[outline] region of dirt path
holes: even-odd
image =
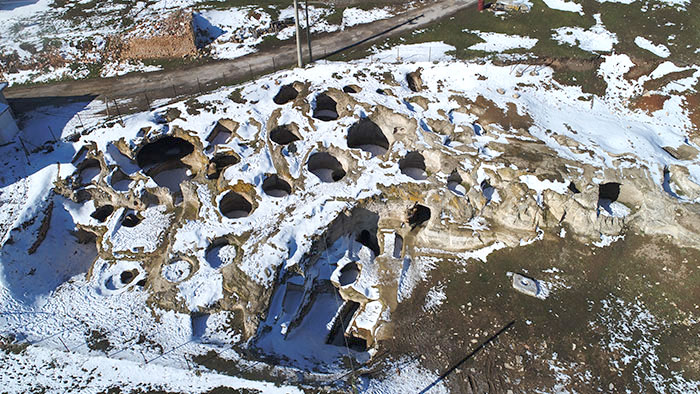
[[[273,50],[268,50],[232,60],[218,61],[181,69],[147,73],[132,74],[113,78],[80,80],[28,87],[9,88],[5,92],[9,99],[49,98],[94,95],[109,100],[139,97],[142,101],[180,96],[214,89],[224,84],[247,79],[252,75],[261,75],[296,63],[295,45],[287,44]],[[330,55],[353,46],[369,43],[388,36],[403,33],[421,28],[474,4],[478,0],[443,0],[422,8],[416,9],[386,20],[378,21],[321,37],[313,41],[312,51],[317,59],[325,54]],[[308,58],[305,45],[303,57]]]

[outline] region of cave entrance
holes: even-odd
[[[253,209],[252,204],[244,197],[236,192],[230,191],[222,197],[219,203],[219,208],[222,214],[228,218],[235,219],[249,216]]]
[[[296,130],[290,125],[280,125],[271,130],[269,136],[270,140],[280,145],[286,145],[292,143],[301,139]]]
[[[407,153],[405,157],[399,160],[399,166],[400,170],[403,174],[408,176],[416,180],[423,180],[427,179],[426,169],[425,162],[423,155],[418,152],[415,151]]]
[[[490,203],[492,200],[496,192],[496,190],[490,183],[488,179],[486,179],[482,181],[480,185],[482,192],[483,195],[486,200],[486,204]]]
[[[166,136],[147,144],[140,149],[136,155],[137,164],[142,168],[144,168],[174,160],[179,160],[190,154],[194,151],[194,146],[189,142],[180,138],[170,136]]]
[[[360,275],[360,271],[358,266],[355,262],[351,262],[342,267],[339,278],[339,282],[340,286],[346,286],[351,284],[355,282]]]
[[[338,119],[337,105],[336,101],[326,94],[322,93],[316,96],[314,112],[312,117],[323,121],[330,121]]]
[[[275,174],[269,176],[263,181],[262,188],[264,192],[268,195],[273,197],[280,198],[288,196],[292,191],[290,184]]]
[[[429,208],[420,204],[417,204],[408,210],[408,222],[412,229],[417,227],[429,220],[431,216],[431,212]]]
[[[330,183],[340,181],[346,174],[346,173],[341,164],[334,156],[326,152],[319,152],[310,156],[307,164],[308,170],[319,178],[323,182]]]
[[[376,234],[376,230],[373,232],[369,232],[371,231],[365,229],[360,232],[357,236],[356,241],[368,248],[374,253],[374,256],[379,256],[380,250]]]
[[[466,188],[462,184],[463,180],[457,171],[458,170],[453,170],[447,180],[447,188],[453,193],[458,196],[462,196],[466,195]]]
[[[394,247],[394,249],[392,255],[393,258],[400,259],[402,255],[403,245],[403,238],[400,234],[395,234]]]
[[[127,285],[133,281],[135,277],[139,275],[139,271],[137,269],[133,269],[131,270],[123,271],[120,275],[120,280],[122,284]]]
[[[569,190],[574,194],[579,194],[580,192],[580,191],[574,183],[573,181],[570,181],[568,187]]]
[[[101,223],[105,222],[108,217],[114,212],[114,207],[111,205],[105,205],[96,209],[90,216],[95,219]]]
[[[279,91],[273,99],[273,102],[278,105],[283,105],[292,101],[296,99],[299,93],[293,85],[289,84],[281,87]]]
[[[597,207],[599,211],[600,207],[607,212],[612,215],[613,211],[611,204],[615,202],[619,198],[621,183],[612,182],[599,185],[599,195]]]
[[[387,152],[390,145],[388,140],[378,125],[368,118],[363,118],[351,126],[348,132],[347,143],[349,148],[358,148],[364,151],[371,153],[373,157],[381,155]]]
[[[171,168],[161,170],[155,173],[150,174],[151,178],[155,181],[158,186],[167,188],[172,195],[178,195],[181,191],[180,184],[185,181],[191,179],[191,173],[190,168],[184,165],[179,165],[179,163]]]
[[[81,168],[79,174],[79,182],[82,186],[99,180],[99,176],[101,172],[101,167],[99,161],[95,159],[91,159],[82,163]]]
[[[367,343],[362,339],[346,335],[347,330],[352,320],[354,315],[361,305],[353,301],[346,301],[339,310],[335,318],[333,326],[327,338],[326,343],[331,345],[343,347],[348,347],[353,350],[361,352],[367,350]]]
[[[134,212],[126,212],[121,221],[121,225],[128,228],[132,228],[136,226],[140,223],[142,219]]]
[[[207,179],[217,179],[220,175],[222,171],[228,167],[236,164],[240,162],[240,159],[236,155],[232,153],[220,153],[216,155],[210,160],[208,169],[207,174]]]

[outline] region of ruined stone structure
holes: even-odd
[[[162,19],[137,26],[124,34],[110,38],[107,52],[121,59],[179,58],[198,55],[195,40],[195,33],[193,25],[193,16],[191,10],[178,10]]]
[[[527,133],[534,120],[482,96],[471,97],[452,92],[448,100],[455,104],[449,114],[441,109],[429,118],[410,115],[437,103],[419,69],[378,85],[372,77],[358,77],[356,84],[317,89],[308,80],[265,87],[274,91],[250,104],[269,112],[258,121],[248,108],[221,116],[216,103],[189,104],[186,112],[173,108],[156,112],[157,123],[139,130],[137,138],[111,141],[110,159],[92,143],[84,146],[74,159],[75,175],[57,183],[56,191],[78,203],[93,201],[95,221],[77,224],[84,238],[97,243],[101,266],[114,267],[114,261],[140,262],[118,274],[123,286],[146,286],[155,306],[182,312],[210,313],[235,310],[242,338],[263,354],[269,341],[288,340],[288,333],[315,325],[324,343],[373,354],[392,334],[391,315],[406,296],[407,283],[434,259],[473,259],[492,250],[523,245],[562,232],[585,244],[631,232],[670,236],[678,246],[700,246],[700,214],[696,204],[685,204],[662,188],[647,167],[630,166],[613,169],[564,157]],[[221,271],[223,297],[209,304],[191,304],[179,297],[179,284],[191,279],[204,265]],[[157,216],[164,222],[151,245],[120,247],[117,236],[125,228],[136,228]],[[677,191],[688,198],[698,198],[700,189],[679,166],[664,169]],[[205,130],[186,130],[190,118],[199,114],[215,121]],[[578,155],[588,148],[559,134],[556,140]],[[183,236],[197,222],[200,241],[186,248]],[[321,303],[332,309],[329,326],[314,317]],[[488,157],[475,141],[489,134]],[[302,237],[296,233],[313,221],[315,227]],[[457,126],[460,115],[477,120]],[[164,275],[179,266],[182,276]],[[262,162],[270,164],[258,173],[254,168]],[[360,96],[366,84],[373,93]],[[401,107],[388,107],[392,99]]]

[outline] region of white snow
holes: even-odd
[[[422,392],[430,392],[431,394],[450,393],[443,380],[438,379],[440,374],[423,368],[417,360],[406,358],[403,359],[393,362],[386,366],[385,370],[389,371],[378,379],[371,379],[363,378],[362,385],[359,390],[361,393],[374,394],[415,393]],[[393,373],[400,370],[400,373]]]
[[[329,24],[325,18],[333,12],[333,8],[323,7],[316,7],[310,4],[308,8],[309,19],[311,22],[311,33],[332,32],[342,29],[342,26]],[[278,33],[276,37],[281,40],[293,38],[295,34],[295,26],[289,26]],[[288,7],[280,10],[279,19],[282,20],[289,18],[294,18],[294,9],[292,5]],[[306,15],[300,8],[300,27],[305,30],[306,27]]]
[[[538,39],[525,36],[511,35],[500,33],[475,31],[469,30],[465,30],[463,31],[475,34],[485,41],[471,46],[467,49],[491,52],[500,52],[518,48],[530,49],[535,46],[538,41]]]
[[[357,25],[370,23],[378,20],[387,19],[393,16],[393,15],[388,7],[365,10],[354,7],[348,7],[343,12],[343,21],[342,23],[343,27],[349,27]]]
[[[552,181],[548,179],[543,180],[539,180],[539,178],[534,175],[521,175],[519,178],[521,182],[525,183],[529,189],[536,191],[536,198],[538,205],[542,206],[542,195],[545,190],[551,190],[559,194],[565,194],[568,189],[569,182]]]
[[[672,62],[666,61],[658,65],[657,68],[648,75],[652,79],[657,79],[662,77],[671,73],[683,71],[690,69],[690,67],[681,67],[677,66]]]
[[[413,62],[446,61],[454,60],[454,57],[447,53],[457,50],[454,46],[449,45],[442,42],[428,42],[424,43],[407,45],[400,45],[394,46],[389,49],[381,49],[373,48],[373,55],[366,59],[370,62],[384,62],[388,63],[404,61]]]
[[[212,55],[221,59],[233,59],[256,51],[255,46],[261,42],[263,37],[257,37],[256,30],[268,27],[272,21],[270,15],[262,9],[253,7],[236,7],[224,10],[207,10],[197,13],[194,18],[194,26],[201,32],[199,45],[204,46],[211,41],[210,48]]]
[[[367,330],[373,333],[374,329],[377,325],[380,319],[383,309],[383,304],[379,301],[371,301],[364,306],[362,311],[355,319],[355,323],[356,327],[362,329]]]
[[[445,286],[440,284],[431,288],[426,295],[425,302],[423,306],[423,311],[432,311],[436,309],[443,304],[447,297],[444,291]]]
[[[0,383],[5,393],[25,393],[29,387],[41,387],[42,391],[54,393],[76,391],[87,394],[108,392],[116,386],[123,391],[151,391],[156,388],[167,391],[195,393],[202,393],[221,386],[234,389],[260,390],[267,393],[300,393],[304,391],[292,386],[278,386],[272,383],[262,382],[230,376],[163,366],[153,363],[148,364],[93,355],[89,356],[73,352],[67,352],[39,346],[29,346],[22,354],[0,351],[0,362],[3,366],[3,372],[0,376]]]
[[[223,277],[220,272],[210,268],[200,267],[200,269],[188,280],[179,284],[180,295],[184,298],[189,309],[196,312],[201,308],[209,306],[223,297]]]
[[[651,52],[659,57],[666,58],[670,56],[670,50],[665,45],[661,44],[655,44],[651,41],[646,38],[638,36],[634,39],[635,44],[641,48]]]
[[[479,249],[472,251],[460,253],[458,256],[466,260],[471,259],[479,260],[484,263],[487,262],[488,255],[495,251],[508,247],[505,243],[499,241],[492,244]]]
[[[162,241],[162,237],[167,227],[169,226],[172,215],[165,213],[166,206],[154,206],[143,211],[143,219],[134,227],[128,227],[121,224],[125,209],[121,208],[113,214],[107,224],[108,230],[103,239],[103,247],[107,250],[111,250],[113,254],[123,256],[134,252],[150,253],[155,251]]]
[[[621,239],[624,239],[624,235],[613,236],[602,234],[601,233],[601,237],[600,241],[593,242],[593,245],[600,248],[608,246],[617,241]]]
[[[412,260],[408,257],[405,257],[403,261],[403,268],[398,281],[398,287],[397,300],[400,302],[406,299],[410,298],[416,286],[427,278],[430,271],[436,267],[438,259],[433,257],[425,256],[420,256]]]
[[[549,8],[564,11],[574,12],[583,15],[583,10],[581,5],[577,3],[571,1],[557,0],[543,0],[544,2]]]
[[[173,215],[157,204],[138,212],[144,219],[132,229],[121,225],[124,208],[117,209],[105,223],[101,246],[120,256],[114,262],[98,257],[94,246],[76,244],[71,235],[77,224],[95,225],[88,217],[95,203],[79,206],[53,194],[52,186],[57,177],[66,178],[76,170],[70,160],[82,145],[94,140],[109,165],[125,162],[113,148],[113,141],[144,138],[140,130],[167,131],[152,111],[130,115],[120,124],[100,125],[97,104],[84,103],[59,108],[45,107],[25,115],[26,130],[55,125],[56,134],[67,135],[79,130],[76,115],[99,126],[76,143],[56,143],[54,152],[33,154],[29,165],[14,144],[0,148],[7,161],[0,185],[0,227],[3,243],[0,252],[0,303],[8,310],[41,313],[0,316],[0,328],[36,341],[66,329],[60,337],[82,362],[94,353],[85,348],[85,329],[103,330],[114,347],[105,363],[139,362],[145,358],[160,368],[184,368],[187,357],[222,348],[193,341],[193,322],[189,312],[202,312],[225,296],[222,270],[233,265],[263,288],[284,280],[275,291],[265,323],[270,327],[270,337],[257,339],[256,345],[267,354],[284,356],[294,368],[323,365],[330,370],[339,370],[347,349],[325,344],[325,337],[342,303],[332,292],[317,293],[306,317],[291,325],[297,308],[312,297],[304,298],[305,283],[312,287],[314,277],[328,284],[337,267],[352,261],[363,267],[352,288],[375,300],[378,280],[396,280],[398,302],[407,300],[441,262],[426,250],[406,251],[404,260],[392,260],[399,268],[396,278],[381,277],[370,251],[341,238],[304,278],[292,275],[333,220],[356,205],[356,201],[379,195],[381,187],[416,181],[400,175],[398,165],[382,166],[377,158],[347,149],[346,131],[368,107],[380,104],[417,122],[447,113],[461,132],[474,133],[472,117],[456,115],[457,104],[449,98],[457,94],[472,100],[482,96],[504,110],[509,106],[533,119],[529,137],[543,142],[561,157],[605,170],[645,165],[662,188],[662,168],[668,164],[687,165],[697,177],[700,167],[672,159],[661,147],[686,144],[692,128],[682,100],[677,94],[667,101],[664,113],[647,114],[629,109],[629,100],[640,95],[648,75],[632,81],[623,76],[633,65],[628,55],[605,55],[598,74],[607,85],[605,94],[584,102],[582,88],[557,84],[550,68],[542,67],[535,73],[513,73],[527,66],[497,67],[490,63],[432,62],[392,64],[366,62],[317,64],[305,69],[282,71],[249,84],[224,89],[193,99],[203,103],[216,103],[216,110],[189,115],[183,102],[168,105],[184,114],[168,126],[192,130],[192,138],[204,139],[218,120],[226,117],[242,125],[227,146],[244,160],[223,172],[220,182],[227,186],[241,182],[249,185],[256,195],[256,207],[249,217],[233,220],[221,216],[216,203],[221,194],[202,184],[194,187],[199,204],[198,220],[184,220],[172,228]],[[353,83],[362,85],[363,92],[352,97],[362,104],[348,110],[351,115],[332,122],[313,122],[295,106],[277,107],[270,103],[281,85],[304,80],[311,94]],[[304,137],[296,145],[298,156],[283,150],[280,158],[302,190],[280,200],[261,192],[262,174],[277,172],[267,151],[256,152],[249,146],[268,137],[264,126],[278,107],[282,121],[298,123]],[[313,152],[334,149],[349,151],[358,179],[325,184],[309,174],[303,158]],[[418,391],[436,380],[438,373],[423,370],[411,361],[400,378],[394,375],[365,383],[367,392]],[[173,300],[181,312],[158,310],[147,303],[150,289],[137,284],[147,273],[175,281]],[[490,128],[488,134],[473,136],[481,165],[468,169],[482,181],[492,174],[486,149],[489,142],[505,140],[513,131]],[[422,76],[432,103],[426,108],[405,105],[404,98],[415,95],[405,84],[405,73],[423,67]],[[565,183],[528,174],[518,179],[538,194],[565,192]],[[54,203],[49,235],[30,259],[26,253],[50,203]],[[457,259],[486,261],[490,252],[506,247],[505,242],[492,241],[455,255]],[[215,268],[206,254],[214,240],[223,237],[241,240],[225,254],[215,253],[222,264]],[[491,226],[488,220],[478,215],[461,226],[476,233]],[[401,84],[390,85],[373,76],[359,80],[360,70],[365,76],[389,73]],[[360,323],[363,328],[375,324],[377,315],[373,305]],[[630,210],[617,201],[609,204],[613,215],[631,215]],[[411,131],[420,145],[433,131],[418,127]],[[236,87],[250,103],[242,105],[227,98]],[[133,183],[133,192],[145,191],[157,185],[154,181]],[[52,352],[63,347],[57,337],[41,343]],[[173,239],[171,250],[159,254],[165,234]],[[28,133],[27,138],[39,145],[47,140],[44,135]],[[428,306],[441,298],[438,286],[425,301]],[[388,153],[398,158],[405,154],[406,146],[395,146]],[[597,247],[612,243],[616,238],[603,234]],[[136,250],[159,262],[155,265],[144,258],[132,256]],[[674,68],[667,64],[653,73],[657,77]],[[135,343],[141,334],[148,334],[152,342]],[[229,348],[225,355],[238,362],[242,359]],[[148,176],[131,164],[127,173]],[[571,144],[563,145],[556,136],[566,136]],[[353,359],[367,357],[363,352],[352,352]],[[393,95],[377,94],[379,89],[391,89]],[[604,206],[596,220],[607,220]],[[125,271],[133,274],[126,283],[121,278]],[[178,255],[194,261],[185,266]],[[391,315],[385,308],[378,319]],[[438,180],[450,175],[437,171]],[[491,203],[499,204],[494,190]],[[417,47],[402,46],[409,53]],[[13,242],[6,242],[11,229]],[[287,280],[279,273],[291,273]],[[80,330],[69,329],[79,323]]]
[[[186,261],[182,260],[178,260],[167,264],[162,267],[161,272],[163,277],[167,280],[171,282],[179,282],[183,280],[189,276],[191,271],[190,263]]]
[[[129,62],[119,63],[113,62],[115,63],[109,63],[104,66],[100,72],[100,77],[105,78],[120,76],[134,72],[151,72],[158,71],[162,70],[162,66],[150,65],[146,65],[141,62]]]
[[[610,360],[612,367],[619,369],[625,368],[629,371],[638,387],[652,386],[656,392],[681,392],[685,393],[696,392],[700,389],[700,382],[686,379],[678,371],[670,371],[668,365],[662,362],[659,356],[659,352],[663,352],[664,346],[658,338],[658,333],[669,329],[676,323],[665,321],[654,315],[637,296],[633,302],[626,301],[610,293],[605,299],[601,300],[596,320],[590,322],[590,326],[594,328],[602,328],[605,333],[600,340],[600,347],[619,356]]]
[[[619,43],[616,34],[608,31],[602,23],[600,14],[594,14],[596,24],[590,28],[585,30],[580,27],[562,27],[554,30],[552,38],[560,43],[567,44],[571,46],[578,46],[583,50],[591,52],[608,52],[612,51],[614,44]]]
[[[660,2],[668,6],[669,6],[683,10],[691,3],[691,0],[660,0]]]

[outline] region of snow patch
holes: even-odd
[[[562,27],[554,30],[552,38],[560,43],[567,44],[571,46],[578,46],[583,50],[591,52],[608,52],[612,51],[614,44],[618,43],[617,34],[608,31],[602,23],[600,14],[594,14],[596,24],[590,28],[586,30],[580,27]]]
[[[634,41],[637,46],[650,52],[660,57],[665,58],[670,57],[670,50],[665,45],[661,44],[655,44],[649,40],[643,37],[637,36]]]
[[[501,33],[486,32],[467,30],[463,31],[475,34],[485,41],[471,46],[467,49],[490,52],[501,52],[518,48],[530,49],[536,45],[539,39],[524,36],[503,34]]]

